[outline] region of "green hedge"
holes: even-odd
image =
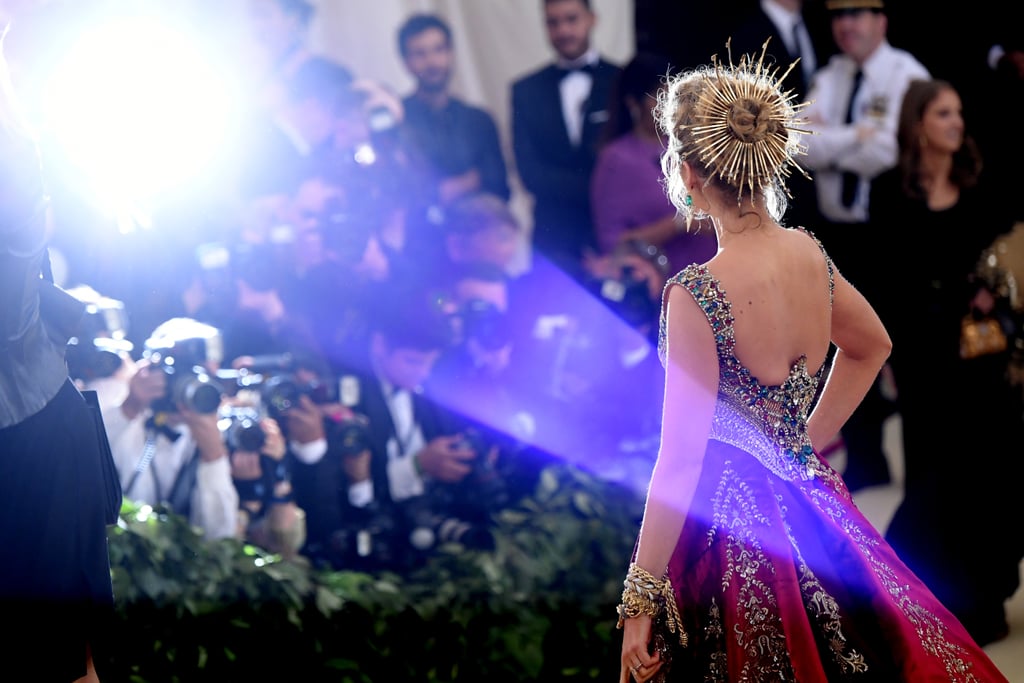
[[[235,541],[205,542],[181,517],[125,502],[119,525],[110,529],[110,548],[116,605],[112,661],[103,672],[105,682],[298,681],[369,682],[440,681],[609,681],[618,676],[619,641],[613,616],[644,503],[636,493],[564,465],[545,469],[533,495],[497,514],[495,551],[470,551],[456,545],[445,546],[423,567],[406,576],[313,570]]]

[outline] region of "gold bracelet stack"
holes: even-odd
[[[649,572],[633,562],[629,567],[623,585],[622,602],[617,608],[618,618],[617,627],[622,629],[625,619],[646,615],[656,619],[664,610],[665,624],[671,633],[678,633],[680,647],[688,646],[688,635],[682,627],[681,619],[673,590],[669,578],[657,579]]]

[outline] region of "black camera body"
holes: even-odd
[[[353,415],[336,419],[330,417],[325,419],[326,436],[329,447],[344,457],[352,457],[371,449],[372,445],[369,428],[369,419],[361,414],[353,414]]]
[[[397,521],[390,508],[372,503],[366,507],[355,510],[351,518],[342,526],[333,532],[325,547],[313,554],[322,555],[334,568],[366,571],[387,570],[401,570],[410,560],[408,547],[402,540]]]
[[[223,341],[218,329],[189,318],[174,318],[160,325],[146,342],[143,357],[150,361],[152,370],[164,372],[167,379],[167,389],[163,397],[154,401],[151,407],[155,413],[177,412],[179,405],[201,414],[215,414],[219,408],[224,394],[222,384],[207,370],[207,366],[219,365],[223,354]]]
[[[308,396],[313,403],[322,405],[339,401],[337,385],[329,380],[317,378],[307,381],[301,380],[296,374],[286,373],[271,376],[264,380],[260,388],[261,399],[271,417],[280,422],[284,420],[284,415],[289,409],[298,406],[302,396]]]
[[[405,529],[410,549],[423,553],[427,553],[442,545],[456,543],[468,549],[485,550],[494,549],[495,540],[492,530],[485,517],[481,515],[460,514],[458,510],[451,508],[445,501],[429,492],[403,501],[400,505],[404,517]]]
[[[260,415],[257,409],[249,407],[232,407],[220,413],[218,424],[226,446],[230,452],[244,451],[260,453],[266,441],[266,435],[260,423]]]
[[[504,347],[512,341],[512,334],[510,322],[507,315],[491,302],[481,299],[469,299],[460,306],[456,314],[461,322],[461,336],[462,340],[475,339],[484,350],[495,351]]]
[[[68,291],[85,302],[85,311],[73,335],[68,339],[65,354],[70,376],[74,379],[88,381],[112,376],[123,366],[125,359],[129,357],[135,346],[125,338],[128,324],[124,303],[118,300],[100,296],[92,290],[84,291],[85,288],[75,288]]]
[[[659,302],[651,297],[648,284],[645,279],[637,275],[632,267],[627,265],[622,267],[620,277],[598,280],[594,285],[603,302],[613,313],[633,327],[639,327],[656,321],[659,310]]]
[[[164,373],[167,378],[167,389],[164,396],[154,401],[151,407],[155,413],[163,413],[177,412],[180,405],[199,414],[215,414],[220,406],[223,393],[219,383],[200,366],[179,365],[173,356],[160,356],[159,362],[150,367]]]

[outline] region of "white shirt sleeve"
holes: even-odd
[[[355,507],[363,508],[370,504],[374,500],[373,479],[367,479],[367,480],[351,484],[348,489],[348,499],[350,504]]]
[[[204,530],[204,536],[209,539],[238,537],[238,517],[239,497],[231,476],[229,457],[222,457],[210,462],[200,462],[197,469],[197,481],[192,496],[191,522]]]
[[[324,437],[304,444],[294,441],[290,442],[289,446],[296,459],[305,464],[310,465],[315,464],[323,458],[327,451],[327,441]]]

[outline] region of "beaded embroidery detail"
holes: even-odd
[[[735,342],[731,305],[724,291],[705,265],[692,264],[670,279],[665,286],[663,301],[667,296],[669,287],[674,284],[682,285],[694,298],[707,317],[715,338],[720,370],[718,397],[710,438],[750,450],[770,471],[787,480],[821,477],[830,478],[833,473],[815,455],[806,433],[806,421],[819,384],[827,370],[824,363],[814,376],[808,375],[805,355],[792,363],[789,375],[782,384],[771,386],[762,385],[734,354]],[[667,363],[667,317],[664,305],[660,319],[658,352],[663,366]],[[826,253],[831,298],[834,289],[833,266]],[[804,231],[816,241],[821,249],[821,244],[811,233]]]

